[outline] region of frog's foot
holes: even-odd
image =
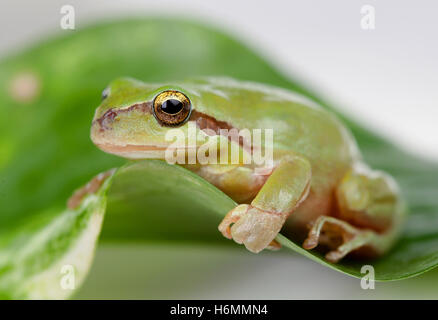
[[[310,250],[321,244],[325,245],[336,250],[329,251],[325,256],[327,260],[333,263],[336,263],[348,254],[356,250],[365,246],[370,247],[372,253],[376,248],[375,243],[379,241],[380,235],[371,230],[363,230],[356,228],[344,221],[332,217],[324,216],[320,216],[315,222],[309,232],[307,238],[303,244],[303,248]]]
[[[238,221],[243,214],[245,214],[250,206],[246,204],[241,204],[243,205],[239,205],[235,208],[227,213],[227,214],[220,224],[218,228],[219,230],[223,235],[225,237],[229,239],[232,239],[231,229],[232,225]]]
[[[284,223],[285,218],[279,214],[267,212],[247,204],[243,204],[236,207],[228,213],[219,226],[219,231],[227,238],[231,239],[240,244],[244,244],[247,249],[255,253],[259,252],[266,248],[273,250],[279,249],[282,246],[274,240]]]

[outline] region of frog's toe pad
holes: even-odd
[[[280,230],[284,222],[284,218],[281,216],[274,213],[266,212],[255,207],[246,205],[245,209],[239,206],[230,212],[237,210],[238,214],[238,218],[230,228],[230,234],[232,239],[239,244],[244,244],[249,251],[257,253],[268,247],[273,248],[279,246],[272,242]]]
[[[239,205],[235,208],[227,213],[227,214],[218,227],[219,231],[223,234],[223,236],[229,239],[232,239],[231,228],[231,226],[239,220],[241,216],[247,212],[249,208],[249,205],[245,204],[241,204],[243,205]]]
[[[272,240],[270,244],[265,248],[272,251],[277,251],[281,249],[282,245],[278,242],[276,240]]]

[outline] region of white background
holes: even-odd
[[[409,1],[392,0],[380,1],[335,0],[291,1],[192,0],[188,1],[169,0],[149,1],[3,1],[0,5],[0,57],[36,41],[44,35],[62,32],[59,26],[61,5],[68,4],[75,6],[77,27],[100,17],[147,14],[145,15],[169,14],[195,18],[229,32],[257,49],[285,73],[297,74],[334,104],[362,122],[416,153],[438,160],[438,2],[425,0]],[[400,282],[396,284],[378,284],[375,291],[361,291],[358,280],[346,277],[301,257],[294,258],[293,263],[287,254],[256,256],[239,252],[230,255],[236,259],[236,268],[245,273],[245,277],[229,276],[234,281],[215,281],[209,274],[212,270],[206,260],[199,274],[201,278],[204,272],[202,288],[190,291],[189,284],[181,280],[184,293],[169,295],[174,298],[332,298],[420,298],[438,296],[437,290],[418,289],[419,282],[427,286],[428,278]],[[367,4],[374,5],[376,12],[376,30],[364,30],[360,28],[361,7]],[[200,255],[219,260],[225,253],[218,251],[208,255],[205,251]],[[99,251],[97,265],[105,260],[105,251]],[[141,288],[142,278],[133,281]],[[144,297],[143,291],[133,297]],[[149,282],[143,285],[154,286]]]

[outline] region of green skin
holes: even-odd
[[[225,123],[235,129],[273,129],[273,170],[260,175],[255,164],[181,164],[219,188],[240,204],[226,215],[219,228],[224,236],[244,245],[252,252],[258,252],[266,248],[276,249],[279,245],[274,239],[280,230],[294,238],[304,239],[303,247],[310,250],[321,244],[329,248],[326,259],[335,263],[351,252],[361,256],[379,256],[388,251],[399,235],[403,221],[404,212],[398,189],[393,179],[384,173],[370,170],[363,162],[352,135],[336,117],[313,102],[293,92],[256,83],[242,82],[227,78],[208,78],[174,83],[170,85],[148,84],[123,77],[112,82],[105,92],[105,97],[96,111],[91,130],[91,139],[103,151],[131,159],[164,159],[166,149],[173,143],[166,138],[166,133],[172,128],[158,122],[151,108],[131,108],[135,105],[153,105],[154,98],[159,94],[168,90],[176,90],[183,93],[190,99],[192,112],[187,121],[177,127],[188,136],[189,123],[201,114],[213,121],[220,127]]]

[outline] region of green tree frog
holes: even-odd
[[[248,250],[257,253],[266,248],[277,249],[281,245],[274,239],[280,231],[284,234],[303,243],[304,249],[311,250],[318,246],[326,251],[326,259],[334,264],[350,253],[360,257],[377,257],[387,252],[394,243],[401,231],[404,219],[403,203],[396,183],[390,176],[382,172],[371,170],[363,162],[355,141],[346,127],[332,114],[306,98],[294,92],[257,83],[243,82],[227,78],[204,78],[164,84],[145,83],[129,78],[121,78],[113,81],[104,91],[102,103],[96,110],[91,129],[91,138],[95,145],[106,152],[130,159],[166,159],[166,152],[172,144],[167,137],[168,131],[177,129],[189,136],[190,124],[206,135],[227,140],[230,147],[238,148],[240,153],[250,155],[255,150],[244,145],[241,139],[232,139],[222,133],[224,129],[247,129],[252,135],[255,129],[272,129],[272,161],[270,166],[262,168],[253,162],[239,162],[201,163],[197,160],[186,163],[178,163],[207,180],[240,204],[226,214],[218,229],[226,237],[246,246]],[[192,144],[177,150],[185,152],[185,161]],[[212,146],[222,152],[223,144],[217,143]]]

